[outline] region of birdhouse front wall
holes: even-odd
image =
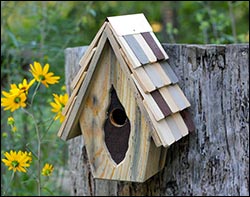
[[[164,167],[167,149],[162,147],[156,147],[156,146],[151,137],[152,131],[152,127],[145,118],[138,105],[138,100],[136,100],[135,93],[131,87],[132,80],[125,74],[124,69],[119,63],[110,44],[107,40],[100,57],[96,66],[83,101],[84,103],[84,107],[81,113],[79,121],[91,167],[92,173],[95,178],[131,181],[142,182],[155,174]],[[117,162],[113,159],[105,141],[105,136],[104,127],[105,123],[110,117],[108,114],[108,110],[110,106],[111,98],[111,91],[113,87],[121,104],[125,112],[130,125],[130,132],[127,140],[128,146],[123,160]]]

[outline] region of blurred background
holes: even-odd
[[[144,13],[161,43],[192,44],[220,44],[249,43],[249,1],[127,1],[42,1],[38,2],[30,1],[1,1],[1,90],[8,91],[10,83],[20,83],[23,78],[31,79],[32,75],[28,72],[30,64],[37,60],[43,65],[48,62],[51,66],[50,70],[61,77],[60,83],[52,86],[47,89],[41,87],[39,91],[43,99],[38,99],[34,105],[37,115],[37,119],[43,119],[44,121],[41,127],[45,127],[47,122],[51,117],[51,109],[49,103],[53,100],[52,93],[61,94],[64,90],[64,48],[89,45],[107,16],[112,16],[139,13]],[[61,124],[57,121],[50,130],[46,139],[42,145],[42,155],[45,161],[55,164],[55,172],[51,178],[42,180],[48,182],[43,195],[69,195],[62,185],[67,167],[67,144],[59,139],[56,134]],[[25,150],[28,144],[32,147],[36,142],[33,126],[29,122],[29,118],[18,110],[13,114],[1,108],[1,158],[3,158],[3,153],[12,149],[17,150]],[[36,193],[36,184],[29,174],[18,174],[10,185],[9,195],[31,195]],[[1,162],[1,190],[7,186],[11,173]],[[18,131],[13,134],[7,124],[7,118],[11,115],[15,117]]]

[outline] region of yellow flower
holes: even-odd
[[[30,164],[32,161],[32,153],[30,151],[29,154],[26,150],[23,154],[25,154],[28,159],[27,162],[28,163]]]
[[[61,88],[62,91],[66,91],[66,86],[64,84]]]
[[[40,82],[46,86],[47,88],[48,86],[48,84],[54,84],[59,82],[60,77],[58,76],[52,76],[55,74],[52,72],[48,72],[49,70],[49,64],[46,64],[43,69],[41,65],[39,62],[34,62],[34,66],[33,67],[31,63],[30,66],[31,70],[30,71],[34,77],[36,81]]]
[[[14,134],[17,130],[17,127],[16,126],[12,126],[11,130],[12,128],[12,132],[14,132]]]
[[[24,79],[23,82],[18,84],[18,88],[22,91],[27,95],[28,93],[29,88],[34,84],[35,80],[36,79],[31,80],[28,84],[27,81],[28,80]]]
[[[20,108],[21,107],[26,107],[26,103],[25,102],[27,98],[25,93],[18,89],[14,83],[13,85],[12,83],[10,92],[8,92],[2,91],[2,93],[5,97],[6,98],[1,98],[1,106],[5,107],[4,110],[10,110],[12,112]]]
[[[162,24],[158,22],[153,22],[151,25],[151,26],[153,30],[153,32],[161,32],[162,30]]]
[[[7,132],[3,132],[2,135],[2,137],[8,137],[8,133]]]
[[[54,169],[54,167],[50,164],[46,163],[42,170],[42,175],[46,176],[50,176],[52,173]]]
[[[5,152],[4,156],[8,159],[2,159],[2,161],[8,168],[9,166],[8,170],[14,170],[12,171],[16,172],[16,170],[20,172],[26,172],[26,170],[25,168],[30,166],[30,164],[28,162],[30,159],[31,158],[21,151],[18,151],[18,154],[16,151],[12,151],[11,149],[10,153],[6,152]]]
[[[6,122],[10,125],[12,132],[16,133],[15,132],[17,131],[17,127],[15,125],[15,121],[13,117],[11,115],[9,118],[8,116],[8,121]]]
[[[13,117],[11,116],[9,117],[8,118],[7,123],[10,125],[14,125],[15,121]]]
[[[68,94],[66,93],[63,95],[61,95],[53,94],[54,98],[54,102],[50,102],[50,104],[52,107],[51,111],[56,113],[57,114],[55,118],[55,120],[60,119],[60,122],[64,122],[63,121],[65,117],[62,113],[62,111],[66,104],[68,100]]]

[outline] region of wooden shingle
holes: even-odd
[[[164,86],[169,85],[171,82],[169,78],[160,65],[161,64],[155,63],[151,64],[149,64],[144,66],[143,68],[144,68],[147,74],[148,75],[155,86],[156,88],[160,88]]]
[[[155,55],[158,61],[166,59],[165,58],[165,57],[163,53],[159,47],[158,46],[156,42],[152,36],[150,32],[143,32],[145,33],[141,33],[143,37],[148,44]]]
[[[142,65],[147,64],[150,62],[150,61],[143,49],[140,45],[136,39],[133,35],[126,35],[124,36],[123,36],[125,40],[126,41],[133,52]]]

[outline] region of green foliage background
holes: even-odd
[[[73,47],[89,45],[91,41],[104,21],[106,17],[125,14],[144,13],[151,24],[157,24],[161,30],[155,34],[161,42],[174,43],[201,44],[220,44],[243,43],[249,42],[249,1],[217,1],[213,2],[203,1],[144,1],[140,2],[134,1],[66,1],[30,2],[22,1],[18,2],[12,1],[1,1],[1,90],[8,90],[11,83],[20,83],[24,77],[30,80],[29,65],[35,61],[41,62],[42,64],[49,63],[51,67],[50,70],[61,77],[60,84],[54,85],[48,89],[42,88],[38,91],[42,99],[37,100],[35,104],[38,119],[41,120],[41,127],[45,128],[48,121],[51,117],[49,102],[53,100],[52,93],[62,94],[61,88],[64,83],[64,49],[68,47]],[[48,140],[44,142],[42,152],[44,162],[49,162],[55,164],[55,172],[51,178],[43,181],[47,183],[46,188],[42,194],[45,195],[69,195],[68,191],[63,190],[59,180],[62,180],[64,175],[60,169],[67,169],[67,147],[66,143],[57,138],[56,134],[60,126],[58,122],[50,130]],[[7,124],[7,117],[12,114],[1,109],[1,134],[3,135],[1,139],[1,147],[2,159],[4,152],[11,149],[20,150],[25,150],[28,144],[33,147],[35,140],[34,128],[29,124],[29,118],[18,111],[13,114],[17,122],[18,132],[14,134],[10,132],[10,128]],[[36,195],[36,182],[27,174],[19,174],[9,186],[9,195]],[[11,172],[1,163],[1,190],[7,187]]]

